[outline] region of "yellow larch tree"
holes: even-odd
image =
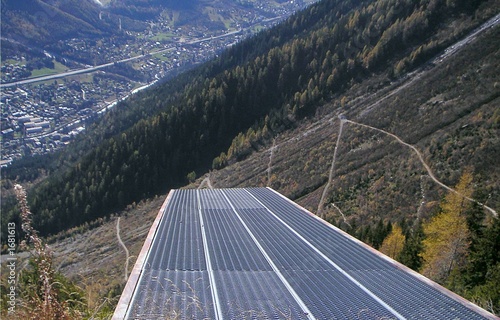
[[[399,225],[395,224],[392,229],[391,233],[385,238],[379,250],[381,252],[394,259],[400,254],[404,246],[405,240],[406,239],[401,227]]]
[[[473,176],[468,170],[461,177],[459,182],[456,187],[456,192],[449,192],[441,205],[441,212],[425,223],[423,225],[423,230],[426,237],[423,241],[423,251],[421,255],[424,261],[422,269],[422,273],[426,276],[442,284],[448,277],[453,269],[463,265],[468,252],[470,231],[468,229],[465,212],[471,204],[465,197],[471,197],[473,190],[472,184]]]

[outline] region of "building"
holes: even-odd
[[[2,130],[1,133],[3,137],[4,138],[8,138],[10,139],[14,137],[14,130],[10,128],[8,129]]]
[[[26,135],[30,135],[40,133],[43,131],[43,128],[39,126],[35,126],[37,127],[32,127],[26,128]]]

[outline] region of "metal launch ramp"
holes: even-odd
[[[375,250],[321,219],[269,188],[243,188],[235,189],[171,190],[152,227],[115,311],[114,319],[340,319],[497,319],[493,315]]]

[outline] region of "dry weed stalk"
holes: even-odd
[[[22,301],[26,311],[24,315],[31,319],[53,320],[56,319],[72,319],[67,312],[63,305],[58,301],[57,296],[58,292],[54,287],[56,284],[54,280],[54,271],[52,267],[52,255],[48,246],[43,244],[41,239],[32,225],[32,214],[28,205],[26,193],[25,189],[17,183],[14,188],[21,212],[22,229],[26,236],[28,241],[22,240],[21,247],[27,248],[28,243],[32,244],[34,249],[32,252],[34,260],[35,266],[38,270],[38,279],[35,279],[34,290],[35,293],[27,297],[26,301]]]

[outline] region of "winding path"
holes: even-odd
[[[381,96],[377,97],[378,92],[365,96],[359,97],[359,101],[353,104],[352,109],[360,109],[360,116],[365,116],[381,103],[407,87],[414,83],[430,70],[427,65],[410,73],[398,81],[390,85],[388,91]],[[464,196],[440,181],[436,178],[430,168],[424,160],[422,154],[413,146],[405,142],[395,135],[386,131],[350,120],[344,118],[340,115],[342,121],[339,134],[336,145],[328,182],[323,192],[317,211],[318,216],[322,216],[322,209],[324,205],[324,199],[333,178],[333,173],[336,159],[337,147],[340,141],[342,130],[342,122],[348,122],[369,128],[384,133],[393,137],[400,143],[412,149],[416,154],[433,181],[444,188],[482,206],[492,213],[494,217],[498,217],[498,213],[493,209],[478,201],[469,197]],[[429,61],[436,66],[440,64],[454,54],[461,48],[469,44],[483,32],[500,24],[500,13],[499,13],[466,36],[465,38],[457,42],[446,49],[439,55]],[[277,144],[273,143],[273,146],[269,150],[273,155],[273,149],[278,148],[289,143],[295,143],[303,137],[315,132],[328,125],[335,120],[336,116],[324,118],[315,122],[305,131]],[[341,212],[337,205],[331,204],[340,212]],[[373,102],[369,103],[370,100],[374,100]],[[268,178],[269,176],[269,167],[268,169]]]
[[[466,196],[460,193],[454,189],[446,185],[436,178],[434,174],[428,164],[424,160],[422,155],[418,149],[414,146],[403,141],[396,135],[381,129],[364,124],[345,119],[345,121],[352,124],[357,125],[377,131],[383,133],[392,137],[398,141],[399,143],[408,147],[414,151],[422,164],[433,181],[439,185],[447,190],[452,192],[462,197],[467,200],[478,204],[486,209],[492,213],[494,217],[498,217],[498,213],[490,207],[472,198]]]
[[[339,117],[340,121],[339,132],[337,139],[336,145],[335,146],[334,153],[330,170],[328,182],[323,191],[319,204],[318,203],[317,215],[321,217],[322,218],[324,218],[323,215],[322,211],[326,195],[329,188],[333,179],[333,177],[338,148],[341,139],[343,128],[344,123],[347,121],[344,116],[340,115]]]
[[[129,256],[129,252],[127,248],[122,240],[120,236],[120,217],[118,217],[116,226],[116,230],[117,238],[119,243],[123,248],[126,254],[125,266],[124,271],[124,278],[126,282],[128,278],[128,274]]]
[[[201,189],[205,184],[209,189],[213,189],[213,187],[211,183],[210,176],[210,174],[208,174],[202,181],[198,187],[198,189]]]

